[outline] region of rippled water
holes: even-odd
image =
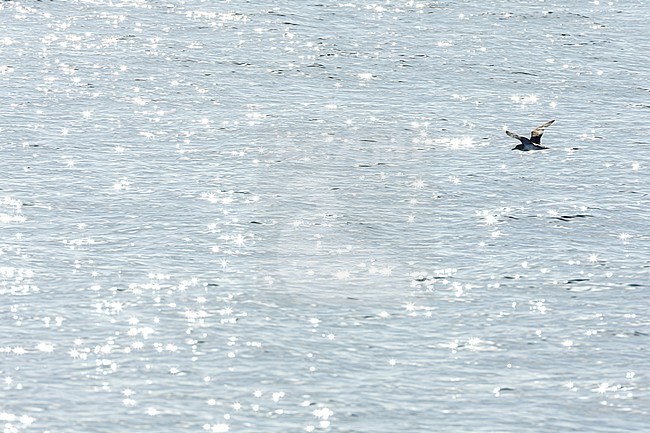
[[[432,1],[275,2],[215,1],[24,1],[0,2],[0,412],[6,432],[314,431],[605,432],[645,431],[650,421],[649,286],[650,277],[648,112],[650,105],[647,6],[643,1],[440,2]],[[549,119],[557,119],[544,135],[545,152],[514,152],[505,128],[523,135]]]

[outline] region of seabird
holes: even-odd
[[[549,149],[546,147],[541,145],[541,138],[544,132],[545,128],[553,124],[555,120],[550,120],[532,131],[530,139],[518,135],[512,132],[506,130],[506,134],[522,142],[512,149],[510,150],[518,150],[523,151],[538,150]]]

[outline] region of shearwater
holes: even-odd
[[[554,123],[555,120],[551,120],[538,127],[532,131],[530,139],[518,135],[512,132],[506,130],[506,134],[513,138],[518,139],[521,143],[514,147],[512,150],[528,151],[533,150],[543,150],[549,148],[541,145],[541,139],[545,129],[549,126]]]

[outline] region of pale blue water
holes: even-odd
[[[650,275],[648,122],[650,103],[647,4],[641,1],[494,2],[339,2],[71,1],[5,1],[0,4],[0,420],[7,432],[184,432],[193,431],[454,432],[645,431],[650,424],[649,287]],[[557,119],[542,138],[549,151],[527,153],[510,151],[517,142],[504,134],[505,127],[523,135],[549,119]]]

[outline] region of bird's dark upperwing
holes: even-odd
[[[553,124],[555,120],[550,120],[537,128],[531,132],[531,137],[530,141],[535,144],[540,144],[541,142],[541,138],[544,132],[545,128],[546,128]]]
[[[511,137],[521,141],[521,137],[518,135],[512,132],[505,130],[506,134]]]

